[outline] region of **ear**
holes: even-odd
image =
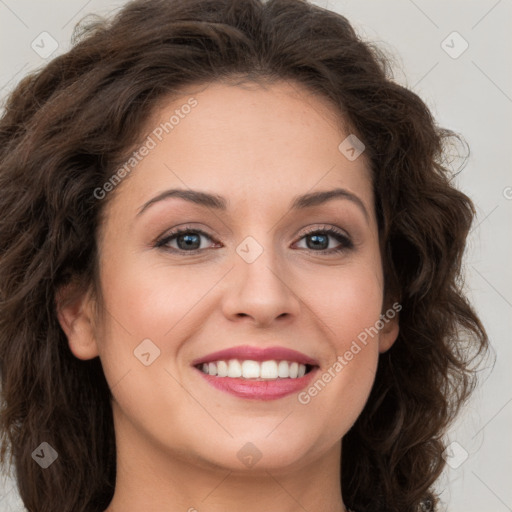
[[[383,353],[390,349],[398,337],[399,331],[399,318],[398,311],[402,308],[395,309],[396,302],[391,309],[390,307],[382,316],[383,321],[385,325],[380,331],[379,338],[379,352]]]
[[[70,350],[78,359],[86,360],[91,359],[99,355],[96,339],[94,324],[94,302],[90,289],[85,292],[77,292],[77,288],[76,284],[71,283],[60,288],[56,294],[56,307],[57,317],[62,328],[67,337]]]

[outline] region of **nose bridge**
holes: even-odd
[[[257,263],[255,269],[257,273],[266,272],[271,272],[275,267],[280,265],[279,260],[279,247],[277,247],[275,238],[276,216],[279,213],[275,207],[267,208],[269,206],[257,208],[251,206],[248,200],[245,199],[238,210],[238,219],[236,227],[236,235],[243,237],[235,248],[238,257],[236,264],[241,267],[248,266],[244,273],[253,274],[252,270],[255,263]],[[271,201],[275,206],[275,202]]]
[[[254,293],[258,287],[273,292],[279,291],[286,286],[283,281],[286,275],[283,263],[280,260],[280,248],[275,246],[275,242],[273,239],[272,232],[262,232],[256,234],[247,236],[236,246],[236,251],[238,258],[236,265],[239,269],[238,276],[241,285],[250,285]]]

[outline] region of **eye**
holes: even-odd
[[[306,239],[306,248],[314,252],[322,254],[328,254],[337,253],[354,248],[353,243],[345,233],[333,227],[326,227],[321,229],[317,228],[310,230],[303,235],[300,240]],[[333,238],[339,242],[339,246],[331,249],[328,248],[330,238]]]
[[[213,240],[209,235],[200,229],[192,228],[179,228],[169,233],[162,239],[156,243],[156,247],[160,247],[168,249],[173,252],[177,252],[181,251],[185,252],[194,253],[204,250],[204,247],[201,247],[201,237]],[[171,244],[175,242],[177,247]]]

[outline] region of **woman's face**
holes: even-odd
[[[138,163],[117,190],[107,208],[99,239],[100,279],[104,305],[102,316],[95,319],[91,299],[60,318],[75,318],[63,323],[74,355],[84,360],[99,355],[113,395],[113,408],[118,446],[138,457],[138,464],[151,463],[156,458],[191,461],[196,465],[227,468],[232,470],[294,468],[330,455],[339,462],[340,440],[361,413],[373,384],[379,353],[389,348],[398,334],[396,319],[389,321],[375,334],[383,308],[383,276],[372,185],[365,155],[346,139],[329,104],[296,85],[281,82],[267,87],[212,84],[165,105],[151,120]],[[339,194],[321,196],[315,194],[337,190]],[[202,368],[219,374],[206,376]],[[301,376],[306,361],[308,373]]]

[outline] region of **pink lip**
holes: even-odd
[[[241,398],[267,401],[282,398],[293,393],[297,393],[308,385],[320,369],[316,367],[302,377],[293,379],[289,378],[285,378],[272,380],[259,380],[212,376],[204,373],[200,370],[196,369],[209,384],[218,389]]]
[[[223,350],[212,353],[197,359],[192,362],[193,367],[199,364],[222,360],[226,361],[231,359],[260,361],[271,360],[284,360],[292,362],[296,362],[313,366],[319,366],[318,362],[302,353],[294,350],[283,347],[269,347],[263,348],[244,345]]]
[[[296,393],[307,386],[319,369],[319,363],[315,360],[300,352],[283,347],[254,347],[245,345],[219,351],[197,359],[192,362],[193,367],[206,363],[222,360],[227,361],[234,359],[241,361],[247,360],[262,361],[271,360],[296,362],[315,367],[301,378],[255,379],[221,377],[205,374],[200,369],[196,369],[206,381],[214,387],[220,390],[234,395],[241,398],[263,400],[272,400],[284,397],[290,394]]]

